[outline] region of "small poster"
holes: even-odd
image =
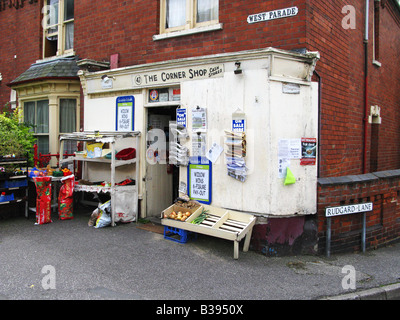
[[[245,132],[245,119],[233,119],[232,122],[232,131],[235,132]]]
[[[193,134],[192,137],[192,156],[197,157],[204,157],[206,154],[206,135],[204,134]]]
[[[278,143],[278,156],[283,158],[294,159],[299,159],[302,157],[301,140],[299,139],[280,139]]]
[[[199,164],[189,163],[188,170],[188,188],[189,186],[188,194],[189,198],[198,201],[202,203],[209,204],[211,203],[211,193],[212,177],[212,163],[207,160],[208,164]],[[204,163],[204,161],[199,159],[196,163]]]
[[[116,131],[134,131],[134,96],[122,96],[117,98],[116,103]]]
[[[181,126],[186,127],[186,109],[182,109],[180,108],[178,109],[177,110],[176,117],[177,125],[183,125]]]
[[[192,131],[195,132],[206,132],[207,130],[207,124],[206,109],[204,108],[196,107],[198,108],[192,110]]]
[[[316,164],[317,144],[316,138],[302,138],[301,141],[302,157],[300,161],[301,166],[302,165],[314,165]]]

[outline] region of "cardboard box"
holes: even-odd
[[[190,213],[191,211],[191,216],[193,215],[202,209],[202,206],[200,205],[197,207],[187,208],[176,205],[171,205],[171,206],[167,208],[161,212],[161,219],[164,219],[164,215],[170,215],[173,211],[177,213],[180,211],[180,212],[184,213],[189,211]],[[166,218],[167,219],[177,221],[179,220],[177,220]]]

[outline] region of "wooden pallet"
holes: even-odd
[[[203,205],[195,211],[185,222],[178,221],[166,218],[161,219],[162,224],[168,226],[211,236],[233,241],[234,243],[234,259],[239,259],[239,242],[245,237],[245,241],[243,247],[243,251],[247,252],[249,247],[252,230],[257,218],[252,215],[244,213],[206,205]],[[201,214],[203,208],[208,211],[208,218],[204,220],[201,224],[192,224],[191,222]]]

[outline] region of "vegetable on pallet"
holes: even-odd
[[[195,219],[190,222],[193,224],[201,224],[204,220],[208,218],[210,216],[206,213],[210,213],[208,212],[210,211],[203,208],[202,211],[199,216],[195,218]]]

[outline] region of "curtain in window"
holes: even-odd
[[[24,105],[24,122],[30,125],[35,125],[35,102],[25,102]],[[35,130],[33,129],[32,129],[33,131]]]
[[[65,24],[65,50],[73,49],[74,37],[74,23],[72,22]]]
[[[51,33],[57,32],[58,28],[56,25],[58,24],[58,16],[59,0],[48,0],[47,3],[48,8],[47,9],[48,16],[47,20],[47,24],[50,26],[55,26],[51,28],[49,28],[48,32]]]
[[[197,0],[197,21],[198,23],[208,21],[217,20],[218,18],[218,10],[219,0]]]
[[[166,0],[166,28],[170,28],[185,25],[186,21],[186,0]]]
[[[42,101],[37,101],[36,120],[36,133],[49,133],[49,101],[47,100],[40,100]]]
[[[76,131],[76,100],[74,99],[60,99],[60,132],[63,133],[70,133]]]

